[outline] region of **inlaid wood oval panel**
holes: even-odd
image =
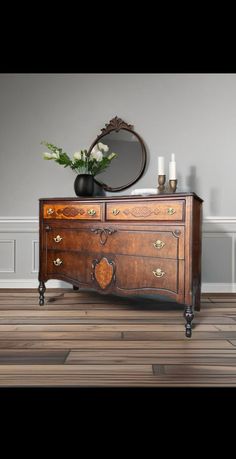
[[[101,288],[104,289],[108,287],[112,281],[114,275],[115,269],[115,267],[114,262],[110,261],[105,257],[103,257],[99,262],[95,260],[92,266],[92,267],[94,271],[94,277]]]

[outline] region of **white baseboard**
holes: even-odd
[[[202,287],[201,289],[202,293],[236,293],[236,283],[202,283]]]
[[[36,279],[0,279],[0,289],[3,288],[10,288],[14,289],[15,288],[19,289],[22,288],[38,288],[39,284],[38,280]],[[71,284],[61,281],[52,279],[46,282],[46,287],[49,288],[73,288]]]
[[[12,289],[16,288],[20,289],[21,288],[38,288],[39,283],[37,279],[0,279],[0,288],[12,288]],[[236,293],[236,283],[202,283],[202,293]],[[61,281],[52,279],[46,282],[46,288],[72,288],[71,284]]]

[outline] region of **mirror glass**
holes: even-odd
[[[118,154],[116,158],[112,160],[108,168],[103,172],[95,176],[95,181],[104,189],[108,191],[119,191],[129,187],[139,179],[143,173],[146,162],[146,152],[144,144],[138,134],[131,129],[122,128],[118,129],[111,129],[106,133],[98,137],[96,141],[91,145],[89,152],[99,142],[101,142],[109,147],[109,151],[108,154],[114,153]]]

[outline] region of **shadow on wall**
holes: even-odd
[[[187,191],[194,192],[198,194],[200,188],[199,184],[199,180],[198,176],[196,172],[196,166],[190,166],[190,171],[189,175],[187,175],[185,179],[186,187]],[[210,214],[211,216],[215,216],[220,213],[219,212],[220,193],[220,189],[215,187],[209,190],[209,200]],[[181,175],[179,180],[182,184],[183,180],[182,176]]]
[[[189,173],[188,175],[182,175],[182,174],[178,172],[178,178],[177,176],[178,182],[178,187],[177,191],[182,192],[195,192],[197,195],[197,191],[199,183],[196,172],[196,166],[190,166]]]
[[[230,285],[234,283],[233,257],[236,255],[233,252],[232,235],[227,233],[221,226],[215,222],[210,222],[206,225],[206,229],[203,234],[202,249],[202,282],[205,284],[209,284],[206,288],[212,288],[214,293],[218,289],[225,288],[230,289]],[[199,193],[200,185],[196,166],[192,165],[189,169],[189,173],[185,177],[178,174],[178,187],[179,191],[185,190],[191,192]],[[210,215],[214,217],[219,214],[220,190],[215,187],[209,190],[209,203]]]
[[[189,175],[186,176],[186,185],[188,190],[193,192],[197,193],[199,182],[199,181],[197,177],[196,170],[196,166],[190,166],[190,171]]]

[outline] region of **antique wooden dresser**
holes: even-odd
[[[200,310],[201,266],[201,213],[202,201],[195,193],[175,193],[144,196],[133,196],[78,198],[58,198],[40,199],[40,237],[39,304],[44,305],[45,283],[48,279],[60,279],[82,288],[91,288],[103,293],[115,293],[124,295],[149,294],[164,295],[184,305],[186,336],[191,337],[194,309]]]

